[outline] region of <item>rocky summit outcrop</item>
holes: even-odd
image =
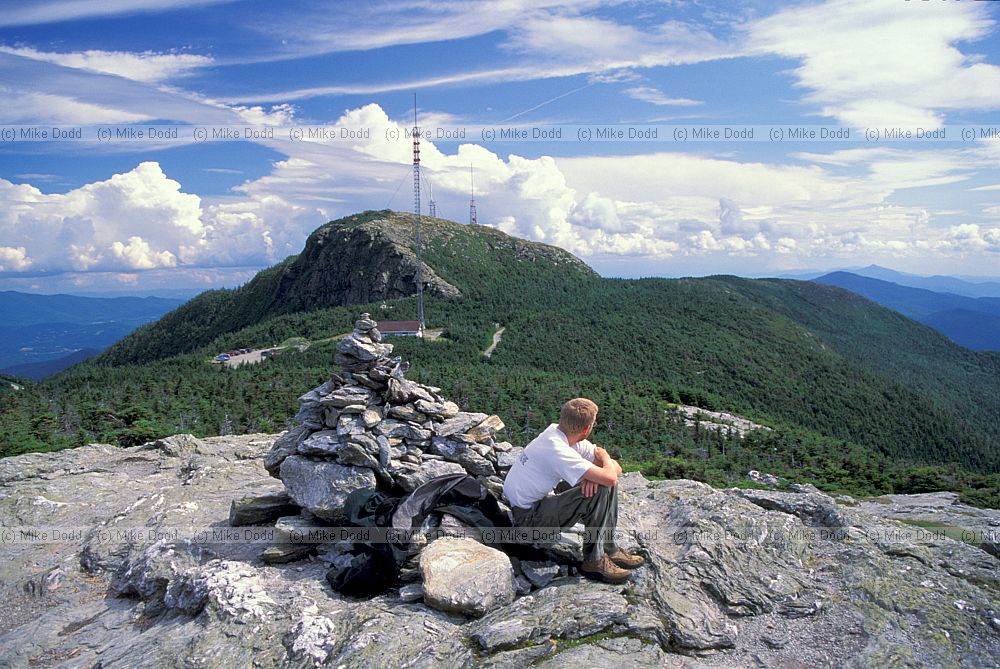
[[[0,463],[0,667],[507,667],[996,667],[1000,661],[1000,573],[995,540],[1000,512],[971,509],[948,495],[897,496],[868,500],[828,496],[810,486],[790,486],[788,491],[713,488],[690,480],[650,481],[633,472],[619,477],[619,545],[643,553],[648,561],[622,586],[583,580],[574,569],[580,547],[579,531],[567,530],[549,551],[554,560],[518,559],[478,542],[481,537],[450,512],[437,514],[435,532],[411,541],[399,585],[368,599],[342,596],[325,579],[351,559],[352,538],[328,537],[318,543],[296,539],[343,522],[345,500],[359,488],[401,496],[441,473],[469,474],[502,499],[502,479],[518,450],[493,438],[504,426],[499,417],[462,411],[435,388],[410,381],[366,314],[336,349],[340,372],[302,397],[297,426],[283,434],[199,438],[182,434],[128,449],[96,444],[63,452],[12,457]]]
[[[555,569],[539,575],[535,565],[519,564],[522,571],[548,582],[479,618],[437,611],[420,601],[418,582],[365,601],[337,595],[323,579],[329,565],[317,554],[288,564],[266,564],[259,558],[278,533],[227,537],[241,529],[230,524],[234,500],[269,495],[278,506],[285,487],[263,468],[276,436],[252,435],[196,439],[171,439],[131,448],[96,445],[56,453],[24,455],[0,461],[0,601],[0,666],[21,667],[528,667],[626,666],[725,667],[995,667],[1000,660],[999,561],[987,551],[935,531],[886,518],[909,499],[898,495],[887,505],[810,492],[719,490],[687,480],[649,481],[634,472],[620,478],[620,522],[630,544],[650,559],[623,587],[600,584]],[[922,496],[909,515],[911,523],[945,504],[954,524],[967,517],[987,528],[1000,514]],[[21,535],[27,527],[48,537]]]
[[[329,223],[319,228],[310,235],[302,252],[295,260],[283,267],[274,289],[274,304],[280,303],[284,310],[345,304],[360,304],[409,296],[416,293],[418,270],[427,293],[444,297],[458,297],[461,293],[459,289],[439,276],[436,271],[425,262],[417,260],[414,243],[399,238],[396,229],[413,229],[414,223],[412,215],[384,211],[371,220],[354,221],[373,217],[364,215]],[[434,226],[426,226],[427,232],[433,234]]]

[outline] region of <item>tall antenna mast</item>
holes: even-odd
[[[470,209],[470,225],[477,225],[477,213],[474,195],[474,172],[473,165],[470,163],[470,182],[471,186]]]
[[[426,181],[429,192],[429,216],[433,218],[437,216],[436,203],[434,199],[432,183],[428,180]]]
[[[420,187],[420,132],[417,120],[416,94],[414,94],[414,123],[412,135],[413,147],[413,175],[414,197],[416,256],[417,265],[416,280],[418,291],[418,317],[421,333],[424,329],[423,285],[421,251],[421,210]]]

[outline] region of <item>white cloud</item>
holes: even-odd
[[[634,99],[650,103],[659,106],[695,106],[703,104],[702,102],[686,98],[673,98],[656,88],[645,86],[626,88],[625,93]]]
[[[0,91],[4,96],[5,103],[0,111],[0,121],[11,123],[59,123],[66,124],[123,123],[159,119],[180,121],[203,125],[243,122],[237,112],[221,104],[204,99],[195,94],[158,84],[133,80],[110,74],[75,68],[0,52]]]
[[[945,237],[945,243],[952,249],[960,253],[974,253],[987,252],[993,254],[1000,254],[1000,226],[985,229],[976,224],[960,224],[949,228]]]
[[[930,129],[943,123],[943,111],[965,109],[997,109],[1000,104],[1000,68],[959,50],[955,44],[974,41],[988,35],[994,26],[985,3],[931,2],[894,3],[829,0],[825,3],[784,9],[771,16],[747,25],[749,53],[781,55],[801,62],[793,71],[799,85],[813,91],[804,100],[819,105],[822,113],[851,126],[917,126]]]
[[[293,122],[295,110],[292,105],[286,103],[284,104],[274,105],[267,109],[261,106],[235,106],[233,109],[245,123],[256,125],[271,125],[280,126],[287,125]]]
[[[0,119],[7,123],[37,124],[46,123],[72,125],[83,125],[103,123],[129,123],[150,120],[151,116],[87,102],[61,95],[46,93],[22,93],[6,91],[5,103],[0,111]]]
[[[53,0],[40,2],[35,0],[13,0],[0,15],[0,26],[32,25],[86,18],[153,12],[159,12],[180,8],[217,4],[232,0]]]
[[[510,26],[510,37],[506,45],[512,51],[538,59],[548,58],[553,62],[578,65],[591,72],[601,72],[633,67],[643,68],[668,65],[687,64],[734,56],[734,49],[722,43],[707,31],[697,26],[676,21],[669,21],[643,30],[635,26],[595,17],[559,12],[536,12]]]
[[[956,252],[926,207],[892,204],[893,194],[915,187],[932,188],[966,179],[982,167],[984,146],[950,150],[857,149],[796,156],[818,164],[771,164],[680,153],[634,155],[527,158],[516,154],[502,157],[479,145],[463,144],[449,155],[427,140],[422,143],[423,177],[433,184],[440,213],[464,221],[468,210],[469,164],[475,165],[479,220],[514,235],[558,245],[583,257],[616,255],[661,258],[689,255],[754,256],[766,253],[787,256],[789,265],[821,258],[871,254],[914,257],[932,243],[945,252]],[[276,164],[271,174],[241,186],[239,191],[255,198],[279,197],[332,218],[366,208],[409,208],[410,143],[386,139],[393,131],[401,132],[409,123],[393,121],[375,104],[347,111],[335,124],[370,130],[371,141],[339,142],[308,141],[282,146],[291,156]]]
[[[0,272],[15,272],[22,271],[31,266],[32,262],[26,255],[26,249],[22,246],[18,247],[0,246]]]
[[[124,262],[124,266],[132,269],[143,270],[161,267],[174,267],[177,263],[176,256],[169,251],[163,251],[155,252],[145,240],[138,236],[131,236],[127,245],[118,241],[112,242],[111,249],[114,255]]]
[[[227,99],[231,103],[267,100],[287,101],[329,95],[363,95],[464,84],[511,82],[589,75],[591,83],[631,80],[630,69],[696,63],[737,56],[738,48],[722,42],[698,25],[671,21],[639,27],[622,22],[582,15],[586,9],[608,4],[600,0],[584,2],[532,2],[506,0],[474,3],[413,3],[406,11],[397,6],[359,4],[357,10],[298,16],[297,20],[267,27],[269,31],[286,36],[289,51],[265,59],[299,58],[308,55],[461,39],[497,31],[505,32],[504,48],[514,56],[506,66],[435,74],[420,78],[357,84],[340,84],[244,94]],[[700,104],[690,99],[660,97],[676,105]]]
[[[508,49],[520,53],[546,56],[575,61],[579,60],[582,54],[600,61],[615,62],[623,55],[641,49],[648,38],[646,34],[634,27],[608,20],[591,17],[539,13],[509,27],[512,33],[506,45]]]
[[[469,164],[475,167],[480,222],[519,236],[558,245],[580,256],[666,258],[781,256],[787,266],[828,258],[951,256],[994,253],[1000,229],[959,227],[946,231],[931,208],[894,203],[891,196],[917,183],[929,189],[968,177],[991,148],[978,146],[941,152],[869,148],[810,155],[816,165],[774,164],[673,153],[556,158],[497,155],[481,145],[463,144],[447,154],[432,142],[422,142],[423,177],[433,184],[440,213],[464,221],[468,210]],[[287,154],[266,176],[239,185],[230,196],[209,201],[187,193],[154,162],[62,194],[46,195],[35,187],[0,181],[0,195],[8,204],[0,213],[0,237],[10,249],[23,249],[31,271],[148,272],[175,266],[178,272],[201,266],[270,264],[300,249],[306,235],[324,221],[364,209],[409,209],[411,145],[402,132],[408,122],[391,120],[380,106],[373,104],[346,111],[333,125],[368,130],[368,139],[263,143]],[[290,109],[251,112],[282,115]],[[24,271],[8,261],[5,272]]]
[[[199,196],[182,192],[180,184],[166,176],[156,162],[145,162],[128,172],[79,187],[64,194],[46,194],[31,185],[17,185],[0,179],[0,198],[7,204],[0,214],[0,237],[10,245],[0,252],[0,271],[93,272],[148,270],[159,268],[271,264],[298,250],[306,234],[321,221],[319,213],[272,196],[248,197],[236,202],[203,203]]]
[[[88,50],[77,52],[45,52],[29,47],[0,46],[0,52],[35,60],[57,64],[66,67],[116,75],[129,79],[146,82],[158,82],[189,74],[195,69],[207,66],[213,62],[211,58],[195,54],[143,52],[139,53],[118,51]]]

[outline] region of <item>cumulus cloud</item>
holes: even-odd
[[[284,104],[274,105],[267,109],[261,106],[235,106],[233,109],[243,121],[249,124],[260,125],[274,125],[279,126],[286,125],[293,122],[295,110],[291,104],[285,103]]]
[[[143,238],[138,236],[131,236],[128,241],[128,245],[118,241],[112,243],[111,250],[116,257],[124,261],[126,267],[143,270],[161,267],[171,267],[176,266],[176,256],[168,250],[155,252]]]
[[[11,271],[15,272],[27,269],[33,263],[26,255],[26,249],[22,246],[18,247],[0,246],[0,272],[6,272]]]
[[[977,253],[981,252],[1000,253],[1000,227],[982,229],[978,224],[958,224],[949,228],[944,240],[952,249],[961,253]]]
[[[499,156],[481,145],[463,144],[448,154],[429,141],[422,142],[423,179],[433,184],[440,214],[463,221],[468,210],[469,166],[474,164],[479,220],[514,235],[558,245],[582,257],[617,255],[663,258],[712,254],[748,256],[770,253],[789,257],[789,263],[821,258],[877,254],[914,257],[931,246],[944,252],[957,252],[926,208],[892,203],[893,194],[912,187],[932,187],[967,179],[981,167],[985,149],[979,147],[951,150],[860,149],[796,155],[814,164],[773,164],[668,152],[638,155],[559,157]],[[238,190],[260,201],[277,197],[334,218],[364,208],[409,208],[410,142],[388,139],[396,134],[404,138],[408,120],[391,120],[377,104],[346,111],[336,125],[370,130],[371,140],[339,142],[304,141],[281,147],[291,155],[264,177],[244,184]]]
[[[183,192],[179,183],[167,177],[156,162],[143,162],[130,171],[59,194],[46,194],[31,185],[19,185],[0,179],[0,196],[8,205],[0,214],[0,234],[9,245],[0,249],[0,272],[53,271],[98,272],[144,270],[184,267],[270,264],[299,249],[303,237],[319,222],[319,214],[287,202],[277,197],[248,197],[237,202],[204,203],[199,196]]]
[[[744,221],[742,212],[736,202],[728,198],[721,198],[719,201],[719,219],[720,229],[724,234],[731,235],[753,234],[757,232],[758,226],[748,221]]]
[[[990,148],[976,147],[943,152],[861,149],[811,155],[813,164],[772,164],[681,153],[530,158],[514,154],[501,156],[482,146],[464,143],[447,153],[430,140],[422,143],[423,178],[433,184],[440,214],[465,221],[469,194],[469,165],[475,166],[479,221],[515,235],[560,246],[584,258],[616,256],[658,259],[715,255],[747,257],[766,253],[785,258],[788,266],[818,258],[915,257],[931,252],[944,255],[996,253],[1000,228],[957,226],[945,231],[928,208],[894,203],[891,196],[917,182],[929,188],[968,177]],[[299,250],[307,234],[324,221],[364,209],[409,209],[411,145],[404,132],[409,123],[392,119],[376,104],[345,111],[334,125],[368,132],[361,139],[263,143],[287,154],[266,176],[240,184],[228,197],[205,200],[184,190],[154,163],[142,163],[132,170],[61,194],[45,194],[33,186],[0,182],[0,195],[9,205],[0,215],[3,272],[64,271],[133,273],[197,267],[267,265]],[[289,109],[258,110],[251,113],[283,115]]]

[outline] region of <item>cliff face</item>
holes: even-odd
[[[648,562],[624,586],[609,586],[565,575],[478,620],[441,612],[417,602],[404,603],[395,589],[370,600],[345,599],[323,580],[328,566],[318,557],[267,566],[257,558],[272,539],[228,526],[232,500],[283,491],[262,465],[274,435],[207,438],[174,438],[126,450],[98,444],[59,453],[24,455],[0,461],[2,557],[0,561],[0,665],[15,667],[250,667],[345,667],[577,666],[778,667],[996,666],[1000,659],[1000,621],[997,559],[986,550],[888,517],[901,514],[917,521],[929,514],[957,523],[968,517],[976,530],[1000,526],[1000,513],[967,508],[950,498],[897,496],[873,502],[831,497],[803,486],[798,493],[713,488],[687,480],[649,481],[634,473],[620,479],[620,529],[630,535],[622,542],[647,554]],[[49,538],[26,539],[17,528],[48,532]],[[240,531],[239,542],[225,532]]]
[[[310,236],[302,253],[282,271],[275,290],[275,308],[285,311],[364,303],[410,296],[417,292],[417,261],[415,252],[401,232],[414,226],[412,216],[390,212],[380,212],[381,216],[359,223],[350,218],[324,225]],[[444,280],[425,262],[420,262],[421,271],[426,293],[447,297],[458,297],[460,290]],[[432,236],[435,227],[425,225]]]

